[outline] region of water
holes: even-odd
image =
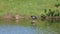
[[[31,26],[26,25],[28,26],[22,25],[14,24],[13,26],[10,22],[10,24],[4,23],[5,24],[1,24],[0,27],[0,34],[60,34],[59,31],[60,33],[60,28],[58,23],[53,24],[53,23],[48,25],[48,27],[46,24],[42,26],[35,26],[29,25]],[[57,26],[57,24],[58,24],[58,25]],[[45,25],[46,25],[46,26],[45,27]]]
[[[24,26],[26,27],[22,26],[9,26],[11,25],[7,26],[3,25],[5,26],[0,26],[0,34],[37,34],[37,31],[35,27],[28,27]]]

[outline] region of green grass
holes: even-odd
[[[47,9],[48,10],[48,9],[56,10],[57,9],[54,5],[57,3],[60,3],[60,0],[57,1],[56,0],[0,0],[0,16],[2,16],[5,15],[6,13],[12,13],[12,14],[15,14],[18,13],[19,15],[26,15],[26,16],[29,16],[29,15],[41,15],[41,14],[44,14],[44,9]],[[25,25],[29,25],[30,20],[29,19],[28,20],[26,19],[23,20],[22,23],[19,24],[25,24]],[[39,21],[37,23],[38,26],[40,26],[46,24],[46,23],[43,23],[40,21],[39,16],[38,16],[38,20],[37,21]],[[58,8],[58,11],[60,8]],[[23,22],[23,21],[25,21]],[[28,22],[27,22],[28,21]],[[25,23],[24,23],[25,22]]]
[[[27,15],[25,16],[34,15],[39,15],[44,14],[44,9],[48,9],[46,10],[50,9],[54,10],[58,9],[60,12],[59,8],[60,9],[60,7],[58,8],[57,9],[54,5],[57,3],[60,3],[60,0],[56,1],[57,0],[0,0],[0,16],[2,16],[6,14],[6,13],[10,13],[14,14],[18,13],[20,15]],[[40,27],[38,28],[43,27],[47,29],[47,26],[52,28],[56,28],[54,30],[58,29],[59,30],[60,28],[60,23],[56,22],[58,23],[50,23],[46,21],[40,21],[39,17],[36,21],[38,21],[36,23],[37,27]],[[12,22],[10,21],[6,21],[0,20],[0,25],[4,24],[9,25],[18,25],[31,26],[32,25],[30,20],[28,19],[24,19],[22,20],[18,23]],[[8,22],[9,22],[9,23],[8,24]],[[59,32],[60,32],[60,31],[59,31]]]
[[[57,1],[56,0],[0,0],[0,16],[1,16],[7,13],[12,13],[12,14],[15,14],[18,13],[19,15],[41,15],[42,13],[44,13],[44,9],[47,9],[47,10],[51,8],[53,10],[57,9],[54,5],[57,3],[59,3],[60,2],[60,0]],[[59,8],[58,9],[59,9]]]

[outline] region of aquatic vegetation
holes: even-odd
[[[60,19],[60,11],[58,10],[54,10],[53,12],[50,8],[48,12],[46,9],[44,10],[45,12],[46,13],[41,15],[41,20],[48,20],[55,21],[59,21]]]
[[[50,8],[49,11],[46,11],[45,9],[45,15],[48,16],[59,16],[60,15],[60,11],[58,10],[54,10],[53,12]],[[47,12],[48,12],[48,13],[47,14]]]
[[[57,9],[60,5],[60,3],[56,4],[55,3],[55,7],[57,7]]]

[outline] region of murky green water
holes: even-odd
[[[17,23],[18,22],[12,21],[0,21],[0,34],[60,34],[60,22],[58,21],[36,21],[36,25],[32,25],[30,21],[21,21]]]

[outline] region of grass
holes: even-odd
[[[12,14],[15,14],[18,13],[19,15],[41,15],[42,13],[44,13],[44,9],[47,9],[47,10],[51,8],[53,10],[57,9],[54,5],[57,3],[59,3],[60,2],[60,0],[57,1],[56,0],[0,0],[0,16],[1,16],[7,13],[12,13]],[[59,9],[59,8],[58,9]]]
[[[37,15],[46,14],[44,13],[44,9],[47,9],[48,10],[49,9],[55,10],[58,9],[59,11],[60,7],[59,8],[57,8],[54,6],[56,3],[60,3],[60,0],[57,1],[57,0],[0,0],[0,16],[2,16],[5,15],[6,13],[12,13],[12,14],[15,14],[18,13],[19,15],[26,15],[26,16],[29,16],[29,15],[36,15],[37,16]],[[25,25],[29,25],[29,23],[28,22],[30,22],[30,20],[26,20],[26,19],[24,19],[24,22],[22,21],[22,23],[19,24],[25,24]],[[38,20],[38,23],[37,24],[38,26],[42,26],[47,23],[43,23],[42,22]],[[29,21],[27,22],[27,21]],[[24,22],[26,22],[24,23]]]
[[[57,8],[54,6],[56,3],[60,3],[60,0],[56,1],[58,0],[0,0],[0,16],[2,16],[6,14],[6,13],[10,13],[14,14],[18,13],[20,15],[27,15],[25,16],[33,15],[40,16],[41,14],[45,14],[44,11],[44,9],[48,9],[46,10],[50,9],[54,10],[58,9],[60,12],[59,8],[60,9],[60,7],[58,8]],[[60,30],[60,26],[59,28],[60,24],[60,23],[50,23],[46,21],[40,21],[40,19],[35,20],[38,22],[36,23],[37,27],[40,27],[38,28],[43,27],[44,27],[44,30],[46,28],[47,30],[47,27],[55,28],[52,30],[56,30],[56,29]],[[17,24],[15,22],[7,21],[0,20],[0,25],[4,24],[8,25],[18,25],[31,26],[31,21],[28,19],[24,19],[22,20]],[[9,22],[9,23],[8,24],[8,22]],[[60,31],[59,30],[59,32],[60,32]]]

